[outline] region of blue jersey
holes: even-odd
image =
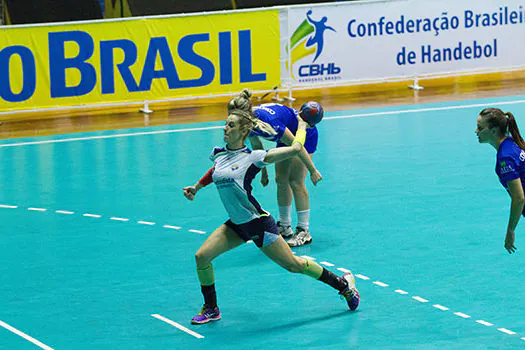
[[[525,184],[525,151],[520,148],[511,138],[506,138],[501,144],[497,152],[496,172],[503,187],[508,190],[507,182],[513,180],[521,178],[522,188]]]
[[[258,136],[270,141],[277,142],[279,148],[285,145],[279,141],[287,128],[294,136],[298,127],[298,122],[297,117],[298,113],[295,109],[276,103],[269,103],[254,107],[253,111],[256,118],[269,124],[276,131],[277,135],[271,135],[259,130],[250,131],[250,136]],[[306,129],[306,141],[304,146],[308,153],[313,154],[317,148],[318,134],[317,127]]]

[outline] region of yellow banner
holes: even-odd
[[[241,91],[245,86],[255,90],[271,89],[280,82],[279,26],[278,11],[270,11],[162,18],[150,18],[133,20],[42,26],[0,28],[0,111],[19,110],[48,107],[90,105],[106,103],[128,102],[209,95]]]

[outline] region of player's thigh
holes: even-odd
[[[274,242],[269,245],[262,247],[261,251],[271,259],[282,267],[288,270],[288,271],[298,273],[304,271],[304,264],[302,259],[296,257],[292,252],[289,246],[283,238],[280,235]]]
[[[232,249],[246,242],[242,239],[235,233],[233,229],[225,224],[223,224],[215,230],[210,235],[197,251],[196,256],[197,261],[202,260],[206,261],[210,261],[227,251]]]
[[[291,160],[290,175],[289,177],[290,183],[304,183],[308,171],[306,167],[299,157],[293,157]],[[312,157],[312,155],[309,156]]]
[[[280,183],[288,183],[289,181],[293,157],[292,159],[288,159],[275,163],[276,182],[279,184]]]

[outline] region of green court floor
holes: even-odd
[[[498,349],[525,348],[525,228],[521,222],[516,232],[518,252],[510,256],[503,247],[510,201],[494,173],[496,151],[488,145],[479,145],[474,132],[478,112],[487,105],[512,111],[525,132],[525,95],[503,98],[327,113],[319,127],[320,141],[314,160],[325,178],[316,188],[309,184],[312,205],[311,224],[313,244],[293,250],[298,255],[307,255],[340,275],[345,268],[354,271],[362,298],[358,311],[350,312],[334,290],[308,277],[288,273],[266,258],[253,244],[247,244],[218,258],[214,263],[219,304],[224,319],[210,325],[192,326],[188,320],[201,308],[202,299],[194,265],[194,253],[212,231],[228,218],[213,185],[200,192],[193,203],[183,197],[181,187],[192,184],[210,167],[209,154],[214,145],[222,145],[222,123],[206,123],[2,141],[0,147],[0,219],[3,224],[0,248],[0,349],[374,349]],[[255,180],[253,193],[265,209],[277,215],[275,182],[264,188]],[[169,321],[187,328],[183,331]]]

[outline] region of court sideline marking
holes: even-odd
[[[45,350],[54,350],[54,349],[41,342],[30,336],[19,330],[0,320],[0,326],[1,326],[14,333],[34,344]]]
[[[148,135],[153,135],[185,132],[210,130],[223,128],[223,126],[212,126],[208,127],[179,129],[162,130],[142,132],[92,136],[73,138],[47,140],[41,141],[19,142],[0,144],[0,148],[13,147],[18,147],[32,145],[50,144],[92,140],[117,138],[130,137]],[[330,120],[345,119],[399,114],[406,114],[436,111],[450,110],[465,109],[477,107],[485,107],[497,105],[512,105],[525,103],[525,100],[517,100],[513,101],[498,101],[490,103],[482,103],[451,106],[422,108],[414,109],[405,109],[390,111],[356,114],[329,117],[325,117],[324,120]]]
[[[200,334],[195,332],[183,326],[178,323],[164,317],[158,314],[152,314],[151,316],[171,325],[177,328],[182,331],[187,333],[199,339],[201,339],[205,337]]]
[[[87,213],[83,213],[82,216],[89,218],[99,219],[107,217],[112,221],[119,222],[133,222],[141,225],[148,226],[154,226],[158,224],[155,222],[140,220],[132,220],[129,218],[125,218],[106,215],[106,216],[99,214]],[[53,211],[47,208],[33,207],[28,207],[27,209],[28,211],[39,212],[44,213],[49,211]],[[75,215],[75,211],[63,210],[55,210],[54,209],[54,213],[64,215]],[[17,205],[0,204],[0,209],[15,209],[22,208]],[[183,228],[179,226],[170,225],[166,224],[161,226],[164,228],[174,230],[180,230]],[[207,232],[199,230],[193,229],[188,229],[189,232],[201,234],[206,234]]]

